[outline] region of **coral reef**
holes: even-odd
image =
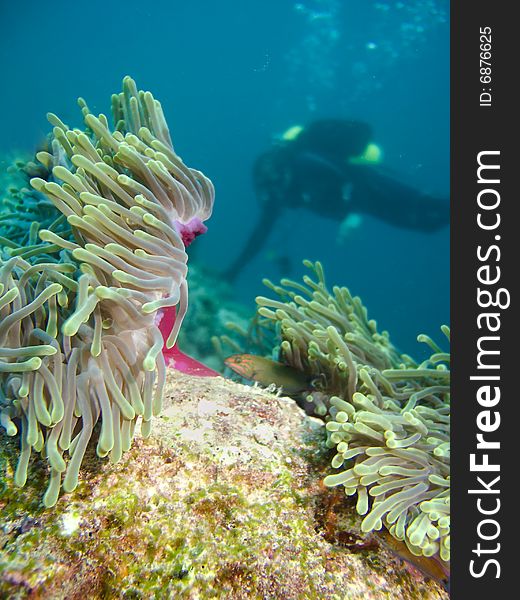
[[[79,469],[96,424],[101,424],[96,453],[117,462],[130,447],[137,417],[143,416],[143,432],[148,435],[152,416],[160,412],[165,373],[163,339],[158,324],[163,310],[176,309],[176,319],[166,345],[173,346],[187,308],[187,255],[184,247],[198,234],[206,230],[203,223],[211,214],[214,192],[211,182],[200,172],[186,167],[174,150],[160,103],[148,92],[138,91],[132,79],[125,77],[122,93],[111,96],[115,127],[111,131],[105,115],[92,115],[83,99],[79,99],[86,130],[68,128],[55,114],[47,115],[54,128],[47,149],[35,155],[41,166],[29,163],[23,171],[34,176],[30,181],[35,192],[14,194],[3,202],[0,280],[0,422],[9,436],[15,436],[20,426],[21,452],[15,475],[16,485],[24,486],[32,449],[45,455],[50,467],[49,485],[43,499],[46,507],[56,504],[60,488],[70,492],[77,486]]]
[[[363,516],[362,531],[380,530],[384,525],[396,540],[404,541],[413,555],[433,557],[447,563],[450,557],[450,441],[449,354],[444,353],[428,336],[419,336],[433,351],[432,357],[418,365],[408,356],[399,354],[390,341],[388,333],[378,333],[375,321],[369,319],[360,299],[352,296],[346,288],[334,287],[331,293],[327,288],[321,264],[305,262],[317,279],[305,275],[304,284],[282,279],[281,287],[265,282],[281,299],[275,300],[262,297],[257,298],[259,316],[275,327],[281,337],[280,356],[284,363],[308,374],[313,378],[312,391],[306,400],[312,402],[316,413],[326,419],[327,445],[337,451],[331,465],[341,472],[325,477],[324,484],[331,487],[342,485],[348,495],[357,495],[357,512]],[[449,339],[449,328],[443,327],[443,331]]]
[[[0,593],[12,598],[199,597],[260,598],[445,598],[444,592],[415,571],[404,571],[371,533],[384,527],[417,556],[449,561],[449,356],[424,335],[434,354],[421,364],[398,352],[345,287],[327,290],[321,265],[308,263],[317,280],[307,276],[302,284],[283,279],[281,287],[266,282],[281,300],[258,298],[259,313],[249,326],[240,306],[221,302],[228,292],[225,285],[209,287],[207,273],[198,270],[193,319],[186,330],[186,350],[207,359],[215,347],[222,358],[222,345],[269,349],[303,378],[308,404],[322,420],[307,417],[291,400],[215,377],[200,379],[171,373],[164,345],[197,372],[197,364],[174,347],[187,310],[187,247],[205,228],[215,196],[211,182],[200,172],[186,167],[174,150],[159,102],[125,77],[122,93],[112,96],[113,128],[104,115],[94,116],[80,98],[85,130],[68,128],[55,114],[48,115],[54,131],[36,161],[17,162],[19,185],[11,188],[0,204],[0,426],[0,505],[4,521],[0,536]],[[326,456],[333,447],[335,474],[324,476]],[[231,334],[216,341],[219,325],[232,320]]]
[[[16,600],[35,598],[100,600],[106,598],[222,598],[237,600],[281,599],[366,600],[447,600],[447,593],[378,545],[371,534],[361,533],[352,501],[337,490],[326,490],[321,482],[328,467],[323,422],[306,416],[294,401],[218,378],[195,378],[168,370],[161,417],[153,417],[152,435],[144,440],[137,429],[132,447],[117,464],[99,460],[92,445],[87,451],[82,469],[84,475],[75,491],[61,496],[53,510],[45,510],[40,503],[40,490],[45,484],[41,458],[34,454],[30,466],[31,485],[19,490],[14,484],[12,471],[17,459],[16,440],[0,435],[0,506],[3,522],[0,531],[0,596]]]

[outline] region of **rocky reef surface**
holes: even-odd
[[[35,456],[30,466],[28,484],[21,490],[12,484],[18,451],[18,440],[0,435],[0,598],[63,599],[153,598],[298,599],[448,599],[448,593],[383,547],[376,536],[361,533],[353,502],[340,491],[324,488],[321,480],[330,470],[322,423],[306,416],[293,400],[219,378],[196,378],[169,371],[162,416],[154,420],[150,439],[137,436],[130,451],[116,465],[96,456],[93,444],[83,462],[80,485],[73,493],[61,495],[55,508],[44,509],[40,500],[46,484],[43,462]]]

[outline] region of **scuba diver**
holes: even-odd
[[[261,206],[261,215],[245,247],[225,274],[231,282],[257,253],[284,209],[305,208],[315,213],[341,222],[348,226],[348,221],[360,213],[365,213],[395,226],[425,232],[433,232],[449,224],[449,201],[433,197],[399,181],[384,172],[378,164],[381,152],[372,142],[372,129],[367,123],[337,119],[317,120],[304,128],[299,126],[290,128],[284,135],[280,143],[259,157],[255,162],[253,170],[254,189]]]

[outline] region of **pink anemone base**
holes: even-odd
[[[167,367],[175,369],[186,374],[203,377],[212,377],[219,376],[220,374],[193,358],[181,352],[176,343],[171,349],[166,349],[166,341],[175,321],[176,313],[175,307],[164,309],[158,318],[158,326],[164,339],[163,354],[165,361]]]

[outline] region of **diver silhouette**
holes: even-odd
[[[433,197],[399,181],[385,173],[377,163],[380,151],[372,142],[372,128],[364,122],[335,119],[317,120],[306,127],[293,127],[285,133],[281,142],[256,159],[253,170],[253,181],[256,195],[261,205],[261,216],[242,252],[226,272],[226,277],[232,281],[251,259],[258,253],[277,219],[284,209],[305,208],[317,214],[343,222],[350,215],[365,213],[395,226],[425,232],[433,232],[449,224],[449,201]]]

